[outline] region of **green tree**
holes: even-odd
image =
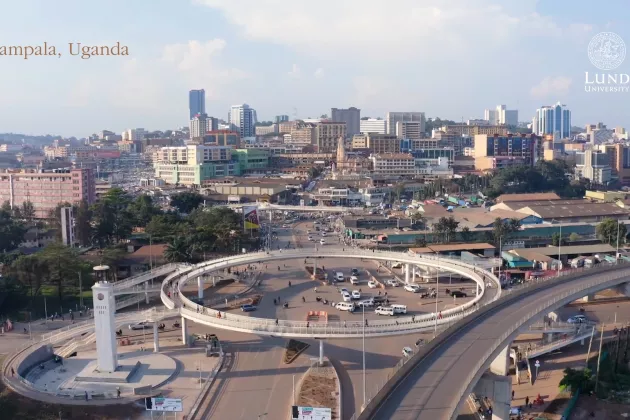
[[[14,250],[23,242],[24,236],[27,230],[23,223],[13,218],[10,211],[8,212],[4,209],[0,209],[0,251],[7,252]]]
[[[566,245],[566,239],[562,238],[561,240],[559,232],[556,232],[552,234],[552,245],[555,246],[562,246]]]
[[[50,284],[57,287],[58,295],[61,302],[63,295],[63,288],[68,285],[74,284],[78,277],[77,273],[82,269],[82,265],[73,249],[65,246],[59,243],[52,243],[45,247],[39,255],[40,259],[47,265],[48,280]]]
[[[401,182],[396,184],[395,185],[393,191],[394,195],[395,195],[397,200],[400,200],[401,196],[404,194],[405,190],[405,184]]]
[[[433,225],[433,230],[444,243],[448,243],[456,238],[456,234],[459,224],[459,222],[452,216],[448,217],[441,217],[436,224]]]
[[[193,259],[191,251],[190,244],[186,237],[180,236],[176,236],[167,246],[164,252],[165,259],[169,262],[193,262]]]
[[[571,233],[569,237],[569,241],[574,242],[579,241],[580,239],[580,235],[574,232],[572,233]]]
[[[114,277],[114,281],[118,280],[117,274],[120,266],[127,254],[126,250],[118,246],[114,247],[108,247],[103,250],[102,255],[102,263],[110,267]]]
[[[82,200],[77,207],[75,215],[75,237],[80,245],[86,247],[92,245],[93,231],[91,223],[92,213],[86,201]]]
[[[468,242],[472,241],[473,234],[472,233],[469,228],[470,227],[464,226],[461,231],[460,234],[464,242]]]
[[[23,202],[20,208],[20,212],[21,216],[27,223],[31,223],[35,217],[35,208],[32,202],[30,201],[26,201],[24,202]]]
[[[427,246],[427,242],[425,237],[417,236],[415,239],[415,246],[418,247],[425,247]]]
[[[199,193],[192,191],[187,191],[171,196],[170,204],[174,207],[181,213],[188,214],[198,207],[204,202],[204,198]]]
[[[23,255],[19,257],[11,264],[10,271],[24,286],[28,288],[30,297],[30,306],[32,307],[33,298],[37,295],[42,285],[43,280],[47,277],[48,271],[48,267],[45,261],[36,254],[31,255]]]
[[[158,207],[154,205],[152,197],[146,194],[142,194],[135,199],[130,205],[128,209],[133,216],[134,221],[136,226],[145,227],[151,220],[153,216],[158,215],[162,213]]]
[[[521,223],[519,219],[513,218],[505,221],[500,218],[496,218],[493,224],[492,240],[495,246],[499,246],[501,241],[504,241],[509,239],[511,235],[521,229]]]
[[[559,384],[562,389],[569,388],[572,396],[579,390],[581,393],[586,394],[590,393],[594,388],[594,381],[591,370],[587,368],[578,370],[570,368],[566,368],[564,371],[564,376]]]
[[[61,241],[62,236],[61,213],[61,209],[65,207],[72,207],[72,204],[65,202],[59,202],[55,208],[50,210],[47,216],[47,222],[48,226],[56,231],[57,240]]]
[[[94,237],[100,247],[104,247],[108,245],[117,243],[124,239],[128,238],[132,231],[134,222],[133,217],[128,209],[131,199],[125,191],[119,188],[112,188],[105,194],[101,198],[92,208],[94,232]]]
[[[154,215],[145,228],[146,233],[152,236],[152,240],[156,242],[167,241],[171,239],[174,235],[185,233],[189,231],[190,227],[187,223],[183,222],[180,216],[175,213],[164,213],[166,214]]]
[[[597,235],[601,241],[609,244],[612,246],[616,246],[618,242],[620,246],[624,244],[627,232],[625,224],[619,222],[611,218],[606,218],[597,226],[596,231]]]

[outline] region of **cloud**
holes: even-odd
[[[545,37],[562,35],[566,30],[557,25],[552,18],[536,13],[536,0],[521,0],[497,6],[495,0],[397,0],[395,7],[383,7],[380,0],[320,0],[315,8],[307,1],[282,2],[277,0],[196,0],[196,2],[222,12],[229,22],[239,27],[249,39],[286,45],[298,51],[327,58],[347,57],[350,50],[367,60],[382,61],[383,57],[373,52],[386,50],[388,60],[408,60],[409,56],[426,57],[428,53],[454,54],[459,53],[478,54],[480,44],[486,51],[495,46],[512,47],[514,42],[525,37]],[[279,3],[284,3],[287,7],[279,7]],[[419,49],[418,39],[423,40]],[[335,11],[333,16],[329,15],[331,10]],[[325,21],[325,30],[321,29]]]
[[[71,107],[84,107],[88,105],[90,101],[90,99],[95,97],[95,87],[90,79],[82,76],[76,83],[70,91],[67,99],[66,104]]]
[[[314,73],[314,77],[317,79],[322,79],[324,76],[324,69],[322,68],[317,68]]]
[[[192,40],[185,43],[165,45],[163,49],[162,61],[173,66],[185,76],[190,87],[205,87],[207,97],[215,99],[219,96],[220,86],[251,77],[248,73],[240,69],[222,66],[220,57],[227,44],[224,39],[214,39],[203,42],[196,40]]]
[[[546,77],[539,83],[531,88],[530,93],[533,98],[544,98],[552,96],[564,95],[568,92],[572,82],[571,78],[563,76],[559,76],[555,77]]]
[[[299,79],[301,76],[301,71],[298,65],[293,63],[291,71],[288,72],[289,77],[296,79]]]

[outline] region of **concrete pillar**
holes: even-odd
[[[416,266],[412,266],[412,278],[411,280],[414,284],[416,281]]]
[[[214,276],[210,277],[212,278],[212,281],[213,287],[216,287],[216,277]]]
[[[145,295],[145,303],[148,304],[149,304],[149,300],[148,289],[149,283],[147,282],[144,283]]]
[[[409,284],[410,280],[410,266],[409,264],[405,264],[405,284]]]
[[[480,287],[479,283],[476,283],[476,296],[478,296],[480,291]]]
[[[490,371],[495,374],[504,376],[508,375],[509,369],[509,346],[506,346],[497,356],[492,362],[490,367]]]
[[[544,344],[547,344],[552,342],[554,338],[554,333],[545,333],[543,336],[543,340]]]
[[[188,340],[188,336],[187,319],[182,316],[181,319],[182,339],[182,343],[185,345],[187,345]]]
[[[153,332],[154,348],[154,352],[159,352],[159,341],[158,328],[158,324],[159,323],[155,322],[153,324]]]
[[[203,289],[204,282],[203,281],[203,276],[199,276],[197,279],[198,294],[198,298],[201,299],[203,299],[204,290]]]
[[[584,296],[582,299],[583,302],[591,302],[596,299],[594,294],[589,294],[591,295]]]
[[[510,420],[510,414],[512,382],[510,377],[503,376],[490,373],[485,373],[475,386],[473,391],[475,395],[487,397],[493,402],[492,407],[493,411],[492,420]]]
[[[317,279],[316,275],[317,265],[317,260],[315,257],[313,260],[313,278],[316,279]]]
[[[323,366],[324,350],[324,344],[323,340],[320,340],[319,347],[319,365],[322,366]]]

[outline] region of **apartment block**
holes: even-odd
[[[630,147],[624,144],[605,144],[603,145],[599,145],[599,150],[608,155],[608,159],[611,169],[611,178],[616,179],[621,183],[625,185],[630,185]]]
[[[475,136],[474,144],[475,156],[475,168],[478,170],[491,170],[518,165],[526,165],[530,166],[534,164],[542,153],[541,137],[533,135],[494,135],[480,134]]]
[[[576,165],[575,168],[575,175],[576,179],[584,178],[588,179],[593,183],[601,185],[607,185],[612,179],[612,172],[609,160],[609,155],[604,152],[593,150],[586,150],[583,152],[577,152],[575,156]]]
[[[316,127],[316,141],[317,151],[320,153],[328,153],[336,151],[339,139],[345,139],[346,135],[346,123],[344,122],[321,121]]]
[[[387,133],[391,135],[396,135],[397,123],[400,122],[418,122],[421,124],[420,128],[423,133],[426,127],[426,120],[424,112],[388,112],[386,115]]]
[[[336,122],[342,122],[346,124],[346,134],[349,138],[360,132],[360,110],[354,107],[346,109],[331,108],[331,121]]]
[[[203,138],[204,145],[223,146],[230,146],[234,148],[241,148],[241,141],[239,133],[234,131],[228,130],[214,130],[206,133],[206,134]]]
[[[400,139],[418,140],[425,137],[425,131],[424,122],[404,121],[397,121],[396,124],[396,136]]]
[[[290,130],[290,139],[289,144],[303,146],[316,144],[317,140],[317,125],[315,124],[298,121]]]
[[[93,204],[96,198],[95,191],[95,181],[94,172],[90,169],[65,169],[48,172],[4,170],[0,174],[0,202],[8,201],[12,208],[20,206],[27,201],[33,203],[36,218],[43,219],[48,218],[50,210],[55,209],[58,204],[63,202],[78,203],[84,200],[89,204]]]
[[[364,120],[360,120],[360,133],[366,134],[369,133],[386,134],[386,120],[380,119],[369,118]]]
[[[441,131],[454,134],[460,136],[474,136],[483,134],[486,135],[495,135],[495,134],[504,136],[508,134],[508,129],[506,126],[488,125],[477,125],[457,124],[452,125],[447,125],[442,127]]]
[[[370,133],[368,134],[363,134],[355,135],[352,140],[352,149],[370,149],[372,153],[378,154],[379,153],[401,153],[401,140],[396,135],[384,134]]]
[[[385,176],[391,176],[395,177],[400,176],[409,177],[413,177],[416,171],[414,158],[411,154],[399,153],[379,153],[371,155],[369,159],[371,160],[373,173],[374,175]]]

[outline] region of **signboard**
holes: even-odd
[[[536,360],[535,363],[535,367],[538,368],[540,367],[540,363],[539,360]]]
[[[169,398],[157,397],[152,398],[145,398],[145,406],[146,410],[150,411],[173,412],[182,412],[183,408],[182,399]]]
[[[253,206],[243,207],[244,223],[244,227],[247,231],[247,229],[259,229],[260,225],[257,212],[257,207]]]
[[[306,200],[302,199],[300,201],[300,206],[304,207],[305,205],[305,201]]]
[[[331,420],[332,412],[330,408],[306,407],[292,406],[292,420]]]

